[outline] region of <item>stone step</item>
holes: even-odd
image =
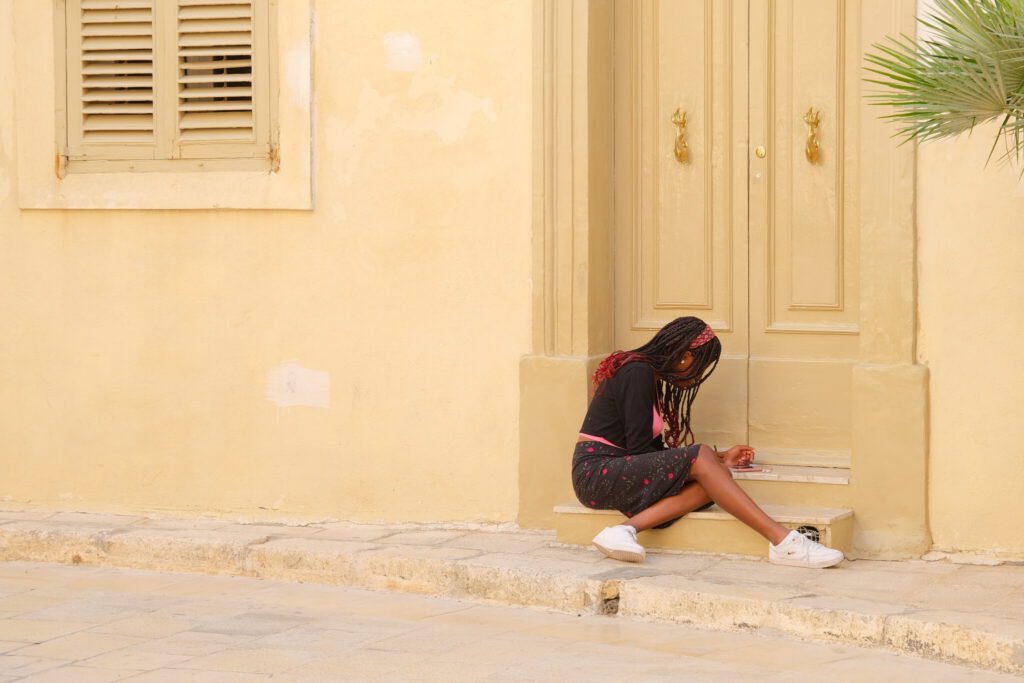
[[[850,468],[768,464],[761,461],[759,455],[758,463],[768,471],[756,472],[735,472],[734,477],[743,489],[760,504],[797,505],[817,507],[836,508],[848,508],[852,503],[849,490]]]
[[[771,465],[759,462],[758,464],[763,464],[766,471],[754,472],[734,472],[734,479],[739,480],[808,483],[835,485],[849,485],[850,473],[849,468],[820,467],[787,465]]]
[[[778,448],[769,446],[756,448],[756,459],[760,462],[768,464],[789,465],[832,468],[849,468],[851,460],[850,450],[836,450],[793,448]]]
[[[767,552],[767,543],[761,536],[716,505],[706,510],[691,513],[668,528],[645,531],[638,536],[644,547],[744,555],[763,557]],[[796,529],[803,528],[806,533],[817,532],[818,540],[828,546],[848,551],[852,533],[853,510],[847,508],[811,507],[787,505],[765,504],[761,507],[772,517],[788,528]],[[589,545],[593,537],[604,527],[619,523],[625,518],[615,510],[593,510],[573,501],[555,507],[557,541],[568,544]]]

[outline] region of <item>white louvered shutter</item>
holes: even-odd
[[[154,41],[153,0],[75,0],[68,5],[69,66],[68,83],[69,145],[82,156],[151,157],[155,136]]]
[[[254,141],[253,63],[254,43],[254,23],[253,0],[179,0],[178,19],[178,134],[181,141]]]
[[[67,61],[68,159],[77,160],[267,159],[270,155],[271,107],[271,0],[66,0]]]

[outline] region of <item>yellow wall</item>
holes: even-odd
[[[223,510],[269,509],[358,520],[512,520],[517,509],[519,357],[530,349],[531,103],[531,2],[317,0],[314,6],[314,211],[19,211],[11,101],[0,96],[0,413],[0,500]],[[0,84],[14,82],[12,0],[0,0]],[[319,380],[329,378],[329,407],[320,407]],[[294,375],[289,395],[287,368],[312,370]],[[281,383],[267,388],[276,367]],[[290,397],[310,405],[284,405]]]
[[[519,452],[520,359],[531,346],[531,280],[554,258],[601,259],[587,250],[536,244],[531,272],[532,190],[534,139],[535,4],[526,1],[392,0],[385,2],[314,0],[314,211],[75,211],[19,209],[14,102],[0,99],[0,500],[247,511],[265,508],[291,514],[392,521],[515,520],[521,481],[525,502],[538,497],[548,454],[527,438],[523,472]],[[1024,480],[1024,387],[1024,298],[1019,273],[1024,257],[1024,193],[1013,170],[984,165],[992,130],[986,127],[969,139],[923,145],[917,159],[919,361],[929,367],[928,515],[936,549],[1024,556],[1022,484]],[[15,82],[14,0],[0,0],[0,85]],[[561,341],[566,325],[592,325],[599,318],[575,313],[552,318],[562,327],[533,333]],[[570,386],[585,378],[587,344],[570,344],[575,364],[564,371]],[[552,142],[560,160],[573,137],[563,134]],[[578,262],[558,261],[573,274],[590,272]],[[579,77],[565,64],[559,78]]]
[[[935,548],[944,551],[982,551],[1024,557],[1024,440],[1024,240],[1024,186],[1018,180],[1018,171],[993,162],[983,167],[996,129],[987,125],[955,141],[924,144],[919,147],[917,208],[919,243],[919,359],[930,367],[929,515]]]

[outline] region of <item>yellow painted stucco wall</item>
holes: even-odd
[[[313,6],[313,211],[19,210],[14,102],[0,99],[0,500],[232,511],[266,510],[365,521],[510,521],[517,511],[519,358],[530,350],[532,4],[521,0],[466,2],[459,0],[315,0]],[[15,82],[14,0],[0,0],[0,85]]]
[[[520,471],[520,406],[545,411],[529,370],[520,383],[520,359],[534,349],[531,276],[546,257],[532,241],[534,155],[545,151],[535,138],[536,4],[523,0],[387,0],[312,0],[312,210],[91,210],[21,209],[16,102],[0,98],[0,499],[88,506],[275,512],[366,521],[513,521],[523,499],[548,486],[540,466]],[[925,144],[918,150],[916,199],[918,327],[915,358],[929,369],[928,523],[936,549],[1024,557],[1023,421],[1024,311],[1020,266],[1024,258],[1024,194],[1015,171],[985,164],[991,128],[956,141]],[[15,0],[0,0],[0,93],[20,78],[16,63]],[[568,371],[572,386],[586,387],[585,354]],[[560,274],[589,272],[578,263],[559,262]]]
[[[929,519],[936,550],[978,552],[1024,558],[1024,412],[1024,186],[1018,179],[1018,170],[985,161],[995,135],[995,126],[978,127],[970,137],[921,145],[918,151],[917,207],[919,288],[919,360],[930,367]]]

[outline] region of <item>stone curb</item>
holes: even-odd
[[[1004,619],[1011,635],[963,623],[962,615],[935,613],[899,605],[889,605],[845,598],[830,598],[731,585],[720,585],[677,577],[659,577],[625,582],[619,591],[619,615],[686,624],[712,630],[768,629],[811,640],[824,640],[869,647],[882,647],[904,653],[1010,673],[1024,673],[1024,625]]]
[[[876,647],[1009,673],[1024,673],[1024,621],[990,618],[971,625],[962,613],[936,612],[845,597],[828,597],[773,586],[714,581],[663,572],[646,566],[610,565],[587,560],[585,552],[574,562],[572,549],[551,557],[532,553],[511,554],[445,545],[406,545],[378,536],[369,541],[312,538],[308,527],[272,527],[225,522],[221,527],[180,529],[146,526],[147,520],[139,518],[126,524],[79,523],[71,524],[40,520],[0,521],[0,561],[29,561],[112,566],[162,571],[224,574],[483,600],[564,611],[598,613],[687,624],[701,628],[725,630],[767,629],[802,638]]]

